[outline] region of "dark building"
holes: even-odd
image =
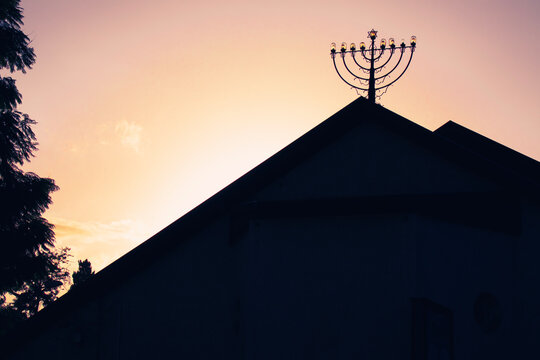
[[[487,359],[540,358],[540,163],[450,121],[433,132],[361,97],[99,273],[92,280],[50,305],[3,343],[8,359],[265,359]]]

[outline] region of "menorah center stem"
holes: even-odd
[[[368,93],[368,100],[374,103],[375,101],[375,65],[374,67],[375,59],[375,39],[370,39],[372,40],[371,49],[370,70],[369,84]]]

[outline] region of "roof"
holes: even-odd
[[[447,123],[434,132],[424,128],[386,109],[363,98],[359,98],[238,179],[204,202],[98,273],[84,285],[71,291],[26,322],[18,332],[25,336],[17,336],[17,332],[4,341],[4,345],[9,342],[12,349],[33,335],[38,334],[49,322],[60,314],[85,303],[123,282],[127,277],[132,276],[167,253],[184,239],[204,228],[206,224],[248,200],[254,193],[326,146],[336,141],[363,122],[368,121],[376,121],[389,131],[399,133],[443,156],[459,163],[475,172],[481,171],[505,185],[521,193],[532,194],[540,199],[540,163],[492,141],[452,122]]]
[[[515,173],[528,178],[533,181],[540,183],[540,163],[537,161],[518,152],[464,127],[452,121],[448,122],[433,132],[441,136],[457,145],[477,154],[486,160],[494,163]]]

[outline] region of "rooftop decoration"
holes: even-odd
[[[388,87],[394,84],[406,71],[411,63],[414,52],[416,48],[416,36],[411,36],[410,45],[406,45],[404,40],[397,47],[394,38],[389,38],[387,42],[384,38],[380,40],[378,49],[375,43],[377,36],[377,31],[373,29],[368,32],[368,37],[372,43],[367,47],[365,43],[361,42],[358,47],[352,42],[348,49],[346,43],[342,41],[339,53],[336,49],[336,43],[332,43],[330,54],[335,68],[340,78],[347,84],[356,90],[360,95],[367,91],[368,99],[373,103],[387,91]],[[403,70],[397,77],[393,78],[394,72],[399,66],[408,48],[409,58]],[[385,66],[389,64],[395,52],[399,52],[399,58],[394,66],[384,74]],[[361,72],[361,76],[351,70],[347,63],[348,55],[349,53],[355,65]],[[349,82],[342,73],[358,81],[358,85]],[[343,66],[338,66],[336,62],[336,56],[340,56],[342,60]],[[342,67],[342,72],[338,69]],[[368,73],[370,77],[366,77]]]

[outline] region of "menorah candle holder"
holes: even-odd
[[[388,87],[392,85],[403,76],[410,64],[416,47],[416,36],[412,36],[408,47],[403,40],[397,48],[394,38],[390,38],[387,44],[386,39],[381,39],[378,49],[375,44],[375,40],[377,37],[377,31],[373,30],[368,32],[368,37],[371,41],[370,47],[366,47],[365,43],[361,42],[357,48],[355,43],[351,43],[349,49],[347,49],[347,44],[343,41],[339,53],[342,59],[343,67],[349,75],[359,82],[359,86],[354,85],[345,78],[340,71],[336,62],[336,56],[338,52],[336,49],[336,43],[332,43],[331,52],[331,57],[336,71],[341,79],[359,93],[367,92],[369,101],[375,103],[376,98],[379,98],[387,91]],[[391,80],[391,75],[399,66],[408,48],[409,50],[409,58],[405,67],[400,74],[395,79]],[[389,64],[395,52],[399,52],[399,58],[397,62],[389,71],[384,74],[385,67]],[[362,71],[361,76],[353,72],[347,62],[347,54],[350,54],[355,66]],[[363,66],[362,63],[368,63],[369,67]],[[379,62],[382,65],[376,66]],[[369,73],[369,78],[365,77]]]

